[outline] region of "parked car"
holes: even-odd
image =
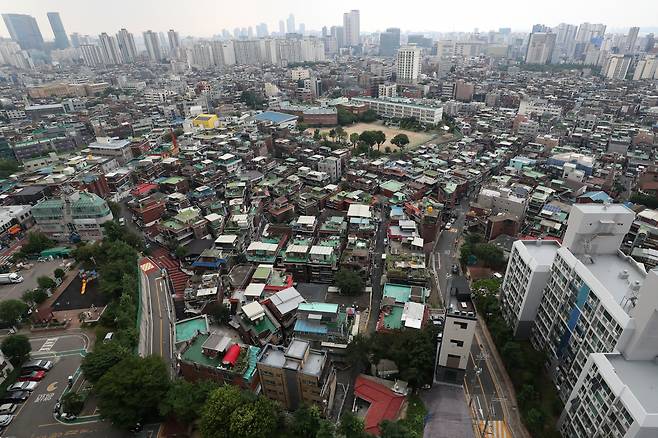
[[[458,265],[454,264],[453,264],[451,268],[451,273],[453,274],[457,274],[459,273],[459,269]]]
[[[444,228],[446,230],[450,230],[452,226],[452,222],[448,222],[448,224],[447,222]]]
[[[29,396],[31,392],[25,391],[15,391],[11,392],[7,392],[4,396],[0,401],[4,403],[20,403],[26,401]]]
[[[43,360],[35,360],[24,363],[21,369],[23,371],[48,371],[53,368],[53,364],[51,361]]]
[[[18,406],[17,404],[11,403],[5,403],[0,405],[0,415],[12,414],[13,413],[17,410]]]
[[[28,372],[23,372],[17,380],[19,382],[23,382],[27,381],[36,382],[41,381],[45,376],[45,371],[26,371]]]
[[[17,382],[8,387],[7,391],[17,391],[19,390],[30,391],[30,392],[35,390],[37,385],[37,382],[31,381],[20,381],[22,382]]]
[[[0,415],[0,427],[5,427],[9,425],[13,419],[13,415]]]

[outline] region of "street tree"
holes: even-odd
[[[62,397],[62,406],[63,412],[66,412],[68,414],[79,415],[82,411],[84,407],[84,397],[80,394],[74,391],[70,391]]]
[[[292,430],[298,437],[311,437],[315,435],[319,428],[322,417],[322,413],[316,404],[311,406],[304,404],[297,409],[293,415]]]
[[[101,377],[117,364],[127,357],[130,353],[126,348],[117,341],[111,341],[98,344],[93,351],[87,354],[83,359],[81,364],[81,368],[84,375],[90,382],[95,383],[99,381]]]
[[[347,137],[347,133],[343,127],[339,126],[336,129],[335,127],[336,136],[341,143],[343,143]]]
[[[22,318],[26,316],[29,309],[27,304],[20,300],[11,299],[0,302],[0,321],[8,326],[12,326],[17,324]]]
[[[56,285],[55,281],[51,278],[46,276],[41,276],[37,278],[37,282],[38,286],[42,289],[53,289]]]
[[[363,421],[350,412],[348,412],[341,417],[340,423],[337,429],[338,435],[347,438],[366,438],[367,436],[365,430]]]
[[[161,401],[166,397],[170,384],[169,376],[166,365],[161,358],[154,356],[143,358],[135,356],[129,356],[114,366],[100,378],[94,388],[98,398],[98,406],[102,417],[108,419],[119,428],[127,429],[139,422],[143,423],[157,419],[158,409]]]
[[[377,142],[377,138],[374,132],[375,131],[363,131],[359,136],[359,140],[368,146],[369,150],[372,150],[372,148]]]
[[[281,413],[277,403],[261,395],[252,403],[242,405],[232,412],[230,416],[230,434],[231,438],[264,438],[272,434],[276,434],[279,428]]]
[[[23,293],[21,298],[24,302],[30,306],[34,305],[38,305],[44,302],[48,297],[48,293],[42,289],[36,289],[32,290],[28,290]]]
[[[349,135],[349,140],[352,145],[352,147],[355,147],[359,141],[360,136],[358,133],[354,132]]]
[[[64,270],[60,268],[56,268],[54,271],[54,276],[57,278],[61,279],[65,277],[65,272]]]
[[[376,142],[378,150],[380,150],[381,144],[383,144],[386,140],[386,136],[384,132],[380,130],[376,130],[378,131],[373,131],[374,133],[375,142]]]
[[[332,138],[333,141],[335,141],[336,135],[336,130],[332,128],[329,132],[328,134],[330,138]]]
[[[31,346],[28,338],[23,335],[15,334],[17,335],[11,335],[3,339],[0,348],[5,357],[7,357],[14,367],[18,367],[28,359],[31,351]]]

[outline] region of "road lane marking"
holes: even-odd
[[[52,392],[48,393],[43,393],[38,395],[34,401],[34,403],[48,402],[48,401],[52,400],[55,394]]]
[[[52,392],[56,390],[58,382],[56,381],[55,381],[48,385],[47,390],[48,392]]]
[[[59,338],[48,338],[46,341],[38,351],[41,352],[49,352],[55,344]]]

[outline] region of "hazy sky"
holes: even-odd
[[[181,35],[208,36],[219,33],[224,28],[246,27],[265,22],[271,32],[278,30],[278,22],[293,12],[297,24],[304,23],[307,30],[341,24],[343,12],[353,9],[360,9],[362,32],[382,30],[388,27],[398,27],[405,31],[471,31],[475,28],[484,31],[510,26],[513,30],[528,30],[535,22],[553,26],[561,22],[577,24],[586,21],[607,24],[609,28],[624,29],[633,26],[650,27],[658,26],[658,0],[633,0],[625,2],[618,0],[465,0],[457,1],[435,0],[408,0],[404,1],[376,0],[238,0],[234,1],[218,0],[192,1],[176,0],[0,0],[0,13],[23,13],[35,16],[46,40],[53,39],[46,15],[48,11],[59,11],[67,33],[76,32],[93,35],[103,32],[114,33],[123,27],[136,34],[148,29],[162,32],[174,27]],[[3,22],[0,26],[0,36],[9,36]]]

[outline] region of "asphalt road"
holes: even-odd
[[[139,262],[142,293],[141,301],[142,307],[142,313],[139,348],[139,352],[141,356],[156,355],[161,356],[173,372],[173,334],[175,318],[167,280],[157,265],[149,258],[142,258]]]
[[[105,437],[112,438],[125,436],[122,432],[115,429],[109,423],[94,419],[81,424],[68,424],[61,422],[54,417],[53,410],[55,405],[66,389],[69,376],[74,376],[74,385],[78,384],[82,378],[79,368],[83,352],[87,349],[89,340],[82,333],[70,334],[56,334],[40,334],[29,339],[32,346],[32,357],[36,359],[46,359],[52,361],[54,365],[27,400],[21,405],[12,422],[2,434],[2,438],[45,438],[71,436],[80,437]]]
[[[470,397],[469,402],[476,413],[479,420],[504,420],[503,411],[501,405],[501,399],[497,391],[492,378],[488,363],[489,356],[486,349],[482,349],[476,339],[472,345],[471,354],[469,358],[467,372],[465,378],[465,383]]]

